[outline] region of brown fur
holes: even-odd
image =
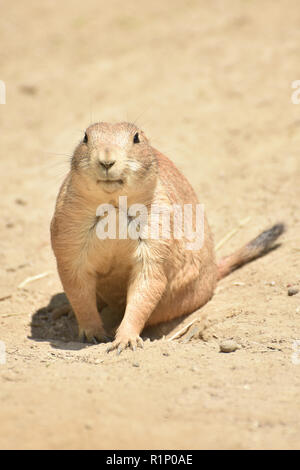
[[[141,345],[140,334],[144,326],[166,321],[192,312],[204,305],[212,296],[218,279],[230,272],[233,268],[254,257],[245,256],[248,248],[221,262],[220,267],[216,265],[212,236],[205,217],[204,243],[201,249],[190,251],[186,250],[186,239],[160,239],[134,240],[130,239],[100,240],[96,234],[96,210],[99,204],[108,203],[118,208],[118,198],[122,195],[128,197],[128,205],[139,203],[149,207],[153,203],[170,207],[174,204],[192,204],[194,209],[198,200],[190,184],[170,160],[152,147],[143,133],[135,125],[127,123],[112,124],[98,123],[89,127],[83,140],[76,149],[72,158],[71,169],[64,182],[59,193],[51,226],[52,245],[57,261],[58,270],[64,289],[78,320],[80,336],[101,341],[107,339],[101,318],[101,309],[112,314],[117,313],[122,319],[110,349],[116,348],[120,351],[128,346],[135,347]]]

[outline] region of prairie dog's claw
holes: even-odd
[[[86,342],[95,344],[102,343],[106,343],[110,341],[111,340],[104,330],[105,329],[101,329],[96,332],[92,329],[86,329],[80,328],[79,331],[79,341],[82,342]]]
[[[108,353],[114,350],[117,350],[117,355],[120,355],[126,348],[130,347],[131,350],[134,351],[139,347],[139,348],[143,348],[143,340],[137,335],[138,336],[126,338],[127,337],[125,337],[118,339],[118,337],[113,341],[109,347],[108,347],[106,352]]]

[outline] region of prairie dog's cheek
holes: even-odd
[[[133,172],[137,172],[138,171],[142,168],[142,164],[140,162],[134,161],[129,161],[127,164],[128,168]]]

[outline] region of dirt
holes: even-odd
[[[1,79],[6,83],[6,105],[0,105],[1,155],[0,339],[6,345],[6,364],[0,364],[0,447],[23,449],[181,449],[259,449],[300,448],[300,346],[295,341],[300,340],[300,293],[288,297],[288,288],[300,288],[300,218],[299,211],[300,189],[300,107],[291,102],[292,82],[299,79],[300,29],[300,9],[298,0],[209,1],[119,1],[29,1],[20,3],[1,1],[0,36]],[[49,227],[58,188],[67,169],[73,148],[82,137],[86,126],[97,120],[115,121],[126,120],[136,121],[151,139],[152,144],[170,157],[190,180],[205,207],[217,244],[233,229],[237,231],[217,252],[219,256],[229,253],[278,220],[286,222],[287,230],[276,249],[221,281],[212,300],[191,318],[197,320],[182,339],[168,340],[182,325],[166,331],[167,337],[151,336],[142,351],[106,354],[106,345],[87,345],[77,342],[75,321],[68,315],[54,321],[52,307],[65,302],[49,240]],[[220,353],[220,343],[233,340],[239,347],[232,353]],[[27,279],[38,274],[43,276],[24,285]],[[193,327],[194,338],[187,341]]]

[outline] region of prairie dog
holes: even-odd
[[[101,318],[102,309],[119,315],[122,319],[109,350],[117,349],[119,353],[127,347],[135,348],[143,345],[140,335],[145,325],[160,323],[191,313],[205,304],[212,296],[218,280],[237,267],[255,258],[267,250],[283,231],[283,224],[278,224],[232,255],[216,263],[212,235],[204,213],[201,220],[204,236],[201,246],[187,250],[187,243],[190,239],[185,234],[180,237],[174,235],[174,208],[189,206],[193,212],[188,222],[194,230],[197,222],[196,214],[199,202],[193,189],[187,180],[169,159],[151,146],[144,133],[133,124],[124,122],[116,124],[100,122],[90,126],[73,154],[70,171],[66,177],[59,192],[51,225],[51,239],[62,284],[78,321],[80,339],[105,341],[107,337]],[[143,228],[150,226],[152,207],[161,207],[173,217],[168,237],[144,237],[142,233],[134,238],[125,235],[123,226],[128,232],[136,220],[129,212],[121,214],[120,198],[125,196],[128,209],[137,204],[147,209]],[[107,212],[99,216],[99,206],[106,205],[114,209],[118,222],[116,237],[103,239],[97,232],[98,223],[104,220]],[[162,220],[157,218],[159,230],[163,228]],[[121,215],[124,234],[120,237]]]

